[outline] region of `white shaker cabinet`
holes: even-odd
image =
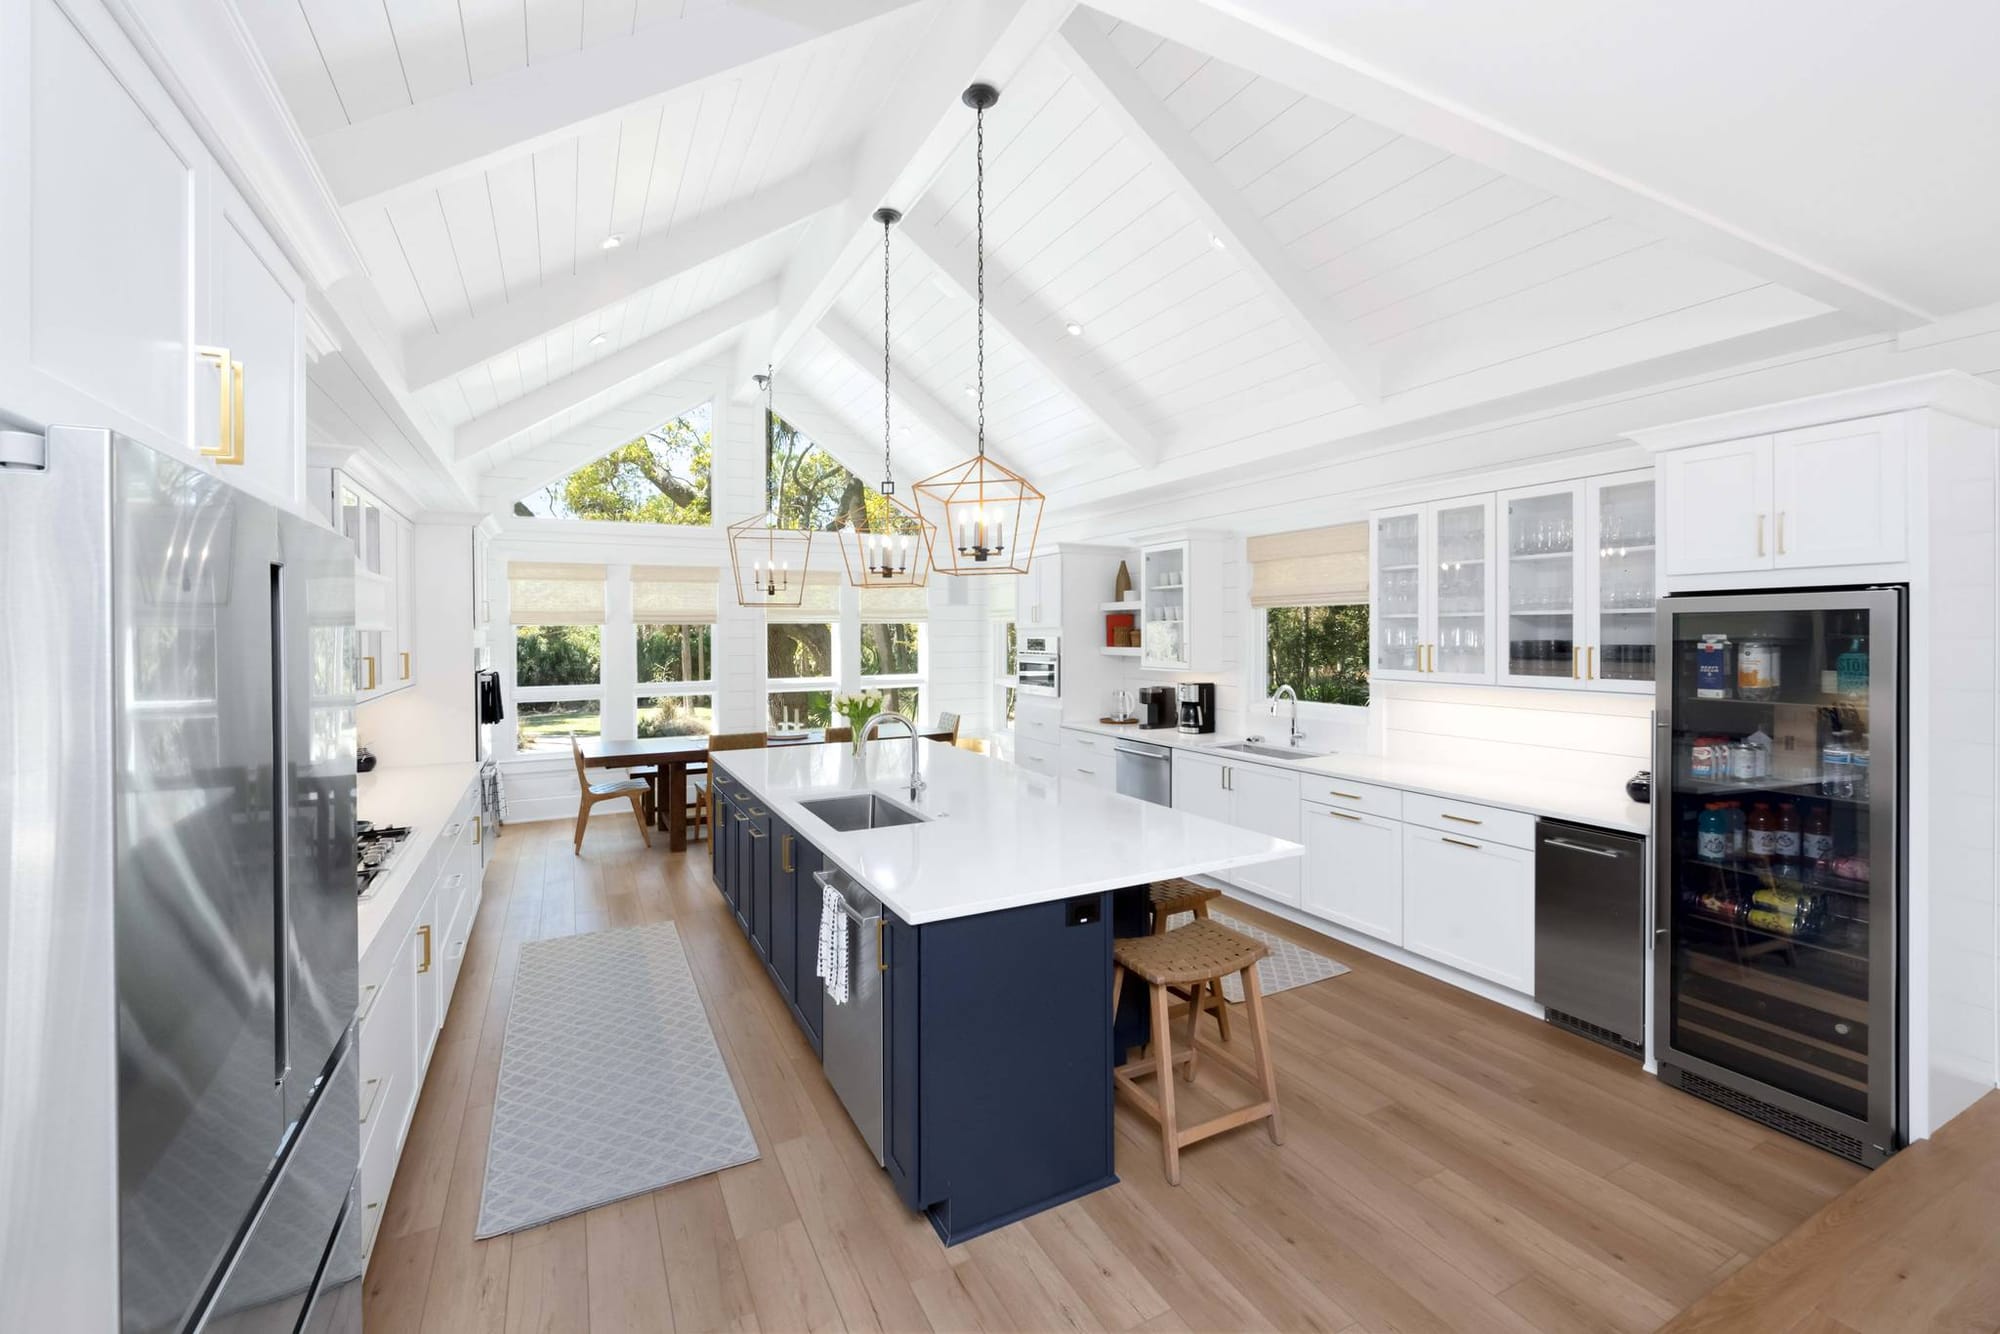
[[[1659,456],[1659,519],[1668,575],[1683,576],[1898,563],[1908,558],[1908,449],[1905,417],[1892,413],[1665,451]]]
[[[1655,552],[1654,480],[1649,471],[1635,471],[1500,493],[1497,498],[1498,680],[1507,685],[1643,693],[1653,691]]]
[[[1222,761],[1177,750],[1173,758],[1173,809],[1226,823],[1233,823],[1233,810],[1227,783],[1227,766]]]
[[[200,345],[229,355],[232,422],[229,462],[220,465],[231,481],[289,507],[300,504],[304,463],[304,310],[302,285],[238,193],[219,173],[213,180],[208,273],[208,306]],[[221,400],[197,396],[197,440],[209,439],[209,425]],[[214,439],[224,434],[216,423]]]
[[[1376,815],[1303,801],[1300,806],[1301,834],[1305,849],[1300,907],[1318,916],[1397,946],[1404,941],[1404,908],[1401,822]]]
[[[1173,762],[1173,808],[1295,843],[1300,839],[1300,779],[1296,771],[1241,764],[1176,750]],[[1294,906],[1300,902],[1300,867],[1297,857],[1236,868],[1220,874],[1230,882],[1271,899]]]
[[[1521,993],[1534,993],[1534,854],[1529,850],[1406,824],[1403,829],[1404,948]]]
[[[1025,573],[1017,577],[1016,608],[1016,623],[1023,628],[1059,630],[1062,624],[1061,556],[1055,552],[1047,551],[1036,554]]]

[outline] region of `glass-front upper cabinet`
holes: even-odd
[[[1654,682],[1654,522],[1652,473],[1641,471],[1501,493],[1500,617],[1506,640],[1497,679],[1506,684],[1648,693]]]
[[[1590,542],[1584,553],[1590,569],[1584,679],[1592,688],[1637,693],[1652,693],[1656,679],[1655,648],[1656,551],[1654,481],[1649,471],[1594,478],[1587,485]]]
[[[1375,514],[1371,521],[1373,675],[1388,679],[1486,681],[1494,680],[1489,616],[1494,603],[1494,576],[1492,559],[1493,497],[1479,496]]]

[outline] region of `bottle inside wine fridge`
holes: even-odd
[[[1665,597],[1659,603],[1657,746],[1653,771],[1656,873],[1655,1012],[1660,1077],[1684,1090],[1862,1164],[1877,1165],[1903,1144],[1901,932],[1904,900],[1902,741],[1905,589],[1871,588]]]

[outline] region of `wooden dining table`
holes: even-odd
[[[709,738],[705,735],[620,738],[578,738],[586,767],[601,768],[658,767],[659,777],[655,790],[655,823],[667,832],[669,850],[678,852],[687,850],[688,773],[694,765],[705,765],[709,757]],[[952,742],[954,734],[950,729],[926,728],[918,732],[924,739]],[[814,729],[805,741],[782,744],[811,744],[824,741],[824,730]]]

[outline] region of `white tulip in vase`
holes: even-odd
[[[859,761],[863,751],[863,735],[868,722],[883,710],[883,694],[878,690],[865,690],[851,694],[835,694],[831,707],[850,724],[852,734],[850,741],[854,757]]]

